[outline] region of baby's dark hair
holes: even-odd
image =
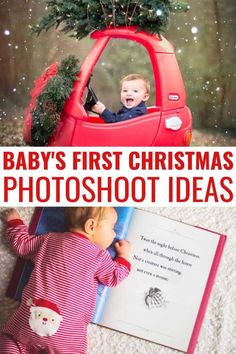
[[[66,207],[65,209],[64,207],[65,226],[66,230],[75,229],[79,229],[84,230],[84,226],[87,220],[91,218],[96,218],[100,219],[104,212],[106,208],[104,207]]]

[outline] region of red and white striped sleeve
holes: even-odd
[[[18,256],[30,259],[32,259],[37,253],[45,239],[46,235],[40,235],[40,237],[33,235],[29,235],[28,228],[21,219],[15,219],[7,222],[7,233],[6,237],[11,246],[12,249]]]
[[[130,272],[131,266],[129,262],[123,258],[121,257],[117,257],[113,260],[110,255],[107,251],[101,251],[99,255],[99,259],[100,263],[99,267],[95,275],[99,282],[106,286],[110,287],[114,287],[127,277]]]

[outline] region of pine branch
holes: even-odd
[[[99,2],[101,6],[101,8],[103,12],[104,16],[104,20],[107,25],[107,15],[105,9],[101,0],[99,0]]]
[[[116,10],[115,5],[115,0],[111,0],[112,7],[112,11],[113,25],[116,26],[116,21],[115,14]]]
[[[125,25],[128,26],[128,17],[130,2],[130,0],[129,0],[127,6],[127,8],[125,16]]]
[[[141,0],[137,1],[134,8],[130,18],[129,24],[131,25],[133,16],[134,16],[137,6],[140,1]]]

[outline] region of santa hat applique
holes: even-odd
[[[30,308],[29,326],[33,332],[40,336],[46,337],[54,335],[58,331],[60,324],[63,319],[57,306],[57,305],[48,300],[40,298],[38,299],[31,299],[33,298],[27,300],[27,304]]]
[[[45,299],[40,298],[38,299],[30,299],[27,301],[27,305],[35,307],[41,307],[49,309],[55,312],[59,315],[61,315],[59,310],[56,304],[55,304],[50,301]]]

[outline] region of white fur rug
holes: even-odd
[[[206,313],[200,335],[195,354],[236,354],[236,208],[163,208],[153,209],[149,208],[150,211],[165,216],[194,225],[203,227],[224,234],[228,235],[226,245]],[[94,325],[89,325],[89,345],[88,354],[173,354],[178,352],[143,340],[113,331]],[[12,254],[4,240],[3,234],[4,232],[2,224],[0,224],[0,292],[0,326],[4,323],[17,305],[13,301],[6,298],[4,294],[15,263],[15,256]],[[28,208],[19,208],[18,210],[24,220],[28,223],[32,213],[32,209]]]

